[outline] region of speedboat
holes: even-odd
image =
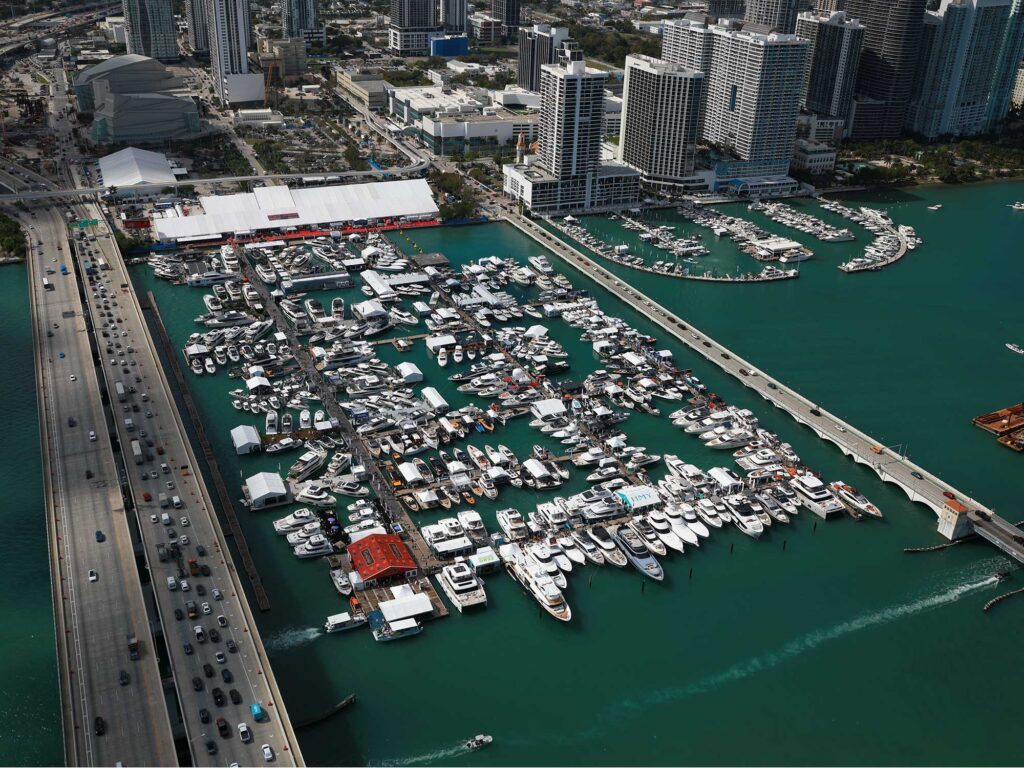
[[[464,743],[464,748],[468,750],[474,750],[479,749],[492,743],[493,739],[490,735],[478,734]]]
[[[611,531],[611,536],[618,545],[628,561],[641,573],[655,580],[660,581],[664,579],[664,572],[659,563],[632,528],[625,526],[619,526]]]

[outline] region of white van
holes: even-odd
[[[161,513],[161,521],[163,525],[168,526],[172,525],[172,519],[168,513]]]
[[[183,503],[179,496],[176,495],[172,497],[172,503],[174,508],[179,509],[183,508]]]
[[[178,587],[177,579],[172,575],[167,577],[167,586],[170,591],[176,591]]]

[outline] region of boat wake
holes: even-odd
[[[390,766],[419,765],[437,762],[443,762],[452,757],[472,751],[465,747],[462,742],[449,748],[441,749],[410,757],[386,760],[381,762],[379,766]]]
[[[965,595],[999,582],[995,575],[981,580],[959,584],[943,591],[917,600],[871,612],[822,630],[813,631],[785,644],[782,648],[736,664],[722,672],[708,676],[686,686],[655,691],[639,700],[625,700],[620,705],[627,709],[640,709],[709,692],[727,684],[741,680],[777,666],[829,642],[863,630],[882,625],[944,605],[955,602]]]
[[[267,651],[271,653],[285,651],[309,644],[324,633],[317,627],[289,627],[276,632],[265,639],[264,644]]]

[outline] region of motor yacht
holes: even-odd
[[[487,599],[483,584],[466,562],[457,562],[444,566],[437,578],[442,589],[455,608],[461,613],[467,608],[477,606],[486,606]]]
[[[618,526],[609,533],[627,559],[640,573],[657,581],[664,580],[664,573],[658,561],[634,530],[628,526]]]
[[[664,546],[675,550],[681,553],[684,553],[684,544],[682,539],[673,531],[672,527],[667,518],[662,512],[655,510],[647,514],[647,521]]]
[[[281,440],[269,445],[264,449],[266,453],[271,454],[297,449],[303,446],[303,440],[290,437],[286,437]]]
[[[329,540],[321,534],[315,534],[303,543],[293,548],[293,552],[295,556],[301,559],[306,559],[320,557],[332,554],[334,550],[333,546]]]
[[[284,517],[277,520],[273,523],[275,531],[282,536],[300,528],[316,519],[315,513],[311,510],[307,508],[301,508]]]
[[[572,539],[588,561],[595,565],[603,565],[606,561],[603,551],[595,544],[591,538],[580,533],[571,534]]]
[[[877,518],[881,518],[882,514],[878,508],[867,500],[865,496],[854,487],[847,484],[841,481],[837,481],[828,485],[841,502],[852,512]]]
[[[319,485],[308,485],[299,492],[295,497],[295,502],[306,504],[320,508],[330,508],[336,506],[337,497],[330,495],[324,487]]]
[[[361,612],[355,615],[351,615],[347,612],[336,614],[327,617],[324,626],[325,633],[335,633],[350,630],[365,625],[367,621],[366,617]]]
[[[745,496],[737,494],[725,497],[724,502],[729,510],[733,522],[740,531],[753,538],[759,538],[764,530],[763,524],[748,502]]]
[[[519,511],[515,509],[509,508],[497,511],[496,516],[499,525],[509,540],[513,542],[524,539],[528,536],[528,530],[524,519]]]
[[[804,506],[822,518],[843,512],[845,507],[819,478],[811,474],[806,473],[795,476],[790,484],[800,504]]]
[[[535,599],[542,608],[555,618],[562,621],[571,621],[571,610],[561,591],[551,578],[533,560],[525,554],[518,544],[511,543],[500,546],[499,554],[508,573],[523,589]]]

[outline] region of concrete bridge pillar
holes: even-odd
[[[938,514],[938,532],[948,540],[953,541],[974,533],[973,525],[968,518],[968,509],[963,505],[954,501],[945,504]]]

